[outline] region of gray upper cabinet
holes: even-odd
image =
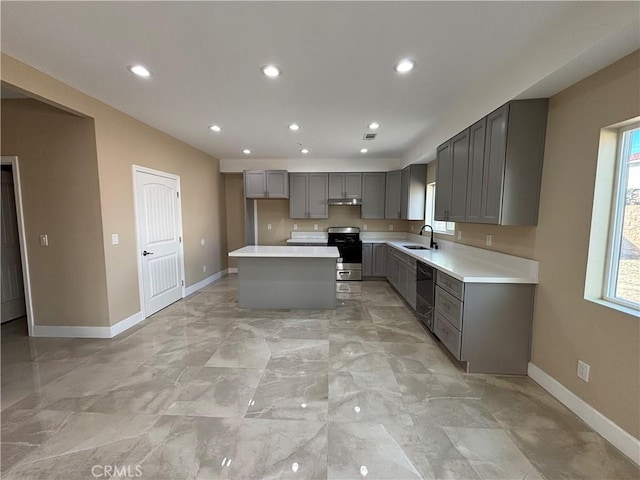
[[[366,172],[362,174],[362,197],[361,218],[366,219],[381,219],[385,218],[385,192],[386,174],[383,172]]]
[[[467,193],[467,179],[469,156],[469,130],[468,128],[439,147],[437,152],[438,156],[438,164],[436,188],[437,204],[439,208],[436,212],[436,220],[449,221],[465,221],[465,217],[467,205],[466,199]]]
[[[290,185],[289,189],[290,193],[290,218],[328,218],[328,174],[324,173],[289,173]]]
[[[548,99],[514,100],[487,116],[484,156],[481,222],[505,225],[537,225],[548,108]]]
[[[446,221],[451,211],[451,180],[452,176],[451,147],[450,141],[448,141],[438,147],[437,152],[436,190],[434,219],[438,221]]]
[[[401,179],[402,171],[391,171],[386,173],[385,204],[385,212],[384,219],[401,219]]]
[[[244,174],[245,198],[289,198],[289,189],[288,172],[283,170],[245,170]]]
[[[308,174],[304,173],[290,173],[289,176],[290,185],[289,189],[290,193],[289,203],[290,211],[290,218],[308,218]]]
[[[362,173],[358,172],[342,172],[338,173],[329,173],[329,198],[362,198]]]
[[[486,123],[486,118],[483,119],[471,126],[469,130],[469,162],[467,188],[466,222],[475,223],[480,223],[481,219],[482,205],[482,193],[484,162],[484,154]]]
[[[456,165],[457,155],[451,143],[460,136],[455,137],[438,148],[438,164],[436,190],[436,220],[448,220],[460,222],[497,224],[502,225],[537,225],[540,188],[548,106],[548,99],[512,100],[469,128],[467,141],[468,149],[467,180],[464,195],[454,185],[462,185],[462,164]],[[459,211],[464,196],[465,212],[462,216]],[[465,156],[460,148],[460,159]]]
[[[469,129],[466,129],[451,140],[451,168],[452,172],[451,193],[451,211],[449,217],[449,221],[460,222],[465,222],[466,209],[467,183],[469,156]]]
[[[409,166],[402,170],[401,179],[401,205],[400,203],[401,218],[407,220],[424,220],[426,195],[426,182],[427,164],[415,164]]]

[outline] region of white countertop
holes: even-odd
[[[405,245],[425,245],[420,242],[414,242],[409,240],[401,241],[393,240],[386,243],[402,252],[415,258],[453,277],[466,283],[497,283],[538,284],[538,262],[508,255],[445,241],[439,241],[441,248],[437,250],[413,250],[402,247]]]
[[[250,257],[291,258],[339,258],[339,252],[337,247],[317,246],[272,246],[255,245],[251,246],[246,246],[228,253],[229,257]]]

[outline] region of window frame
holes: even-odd
[[[635,310],[640,309],[640,303],[635,302],[616,296],[620,257],[622,246],[626,189],[628,182],[629,167],[623,168],[627,164],[624,160],[630,153],[631,141],[629,132],[640,129],[640,122],[636,122],[617,129],[617,141],[613,188],[611,200],[611,210],[608,230],[602,296],[602,300]],[[628,140],[624,139],[626,134],[629,134]]]
[[[425,223],[426,223],[432,226],[434,233],[445,235],[455,235],[455,222],[450,222],[438,221],[434,220],[435,214],[436,182],[430,182],[426,184],[425,219]],[[442,229],[442,224],[445,224],[445,229]]]

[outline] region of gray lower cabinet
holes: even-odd
[[[289,198],[289,187],[288,172],[284,170],[246,170],[244,173],[245,198]]]
[[[386,276],[386,245],[383,243],[363,243],[362,250],[362,275],[365,277],[382,277]]]
[[[368,277],[372,276],[373,268],[373,245],[370,243],[362,243],[362,277]]]
[[[329,173],[329,198],[362,198],[362,173],[358,172],[338,172],[334,173]]]
[[[532,316],[535,285],[520,284],[465,283],[437,270],[435,303],[434,332],[448,350],[459,360],[467,362],[467,371],[473,373],[526,374],[530,355]]]
[[[402,171],[391,171],[386,173],[385,196],[385,219],[401,219],[401,179]]]
[[[328,173],[290,173],[289,177],[290,186],[289,184],[290,197],[289,201],[290,211],[290,218],[328,218]]]
[[[361,218],[366,219],[381,219],[385,218],[385,190],[386,176],[385,172],[366,172],[362,174],[362,195]]]
[[[412,257],[403,253],[392,247],[388,247],[386,251],[387,257],[386,261],[387,269],[386,275],[389,282],[411,307],[415,309],[416,305],[416,260]]]

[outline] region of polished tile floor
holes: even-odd
[[[135,328],[111,340],[26,338],[10,324],[2,329],[2,479],[89,479],[93,478],[194,479],[434,479],[639,479],[640,472],[630,461],[527,377],[464,374],[424,329],[386,281],[339,284],[340,307],[334,311],[238,310],[236,278],[231,275],[154,315]]]

